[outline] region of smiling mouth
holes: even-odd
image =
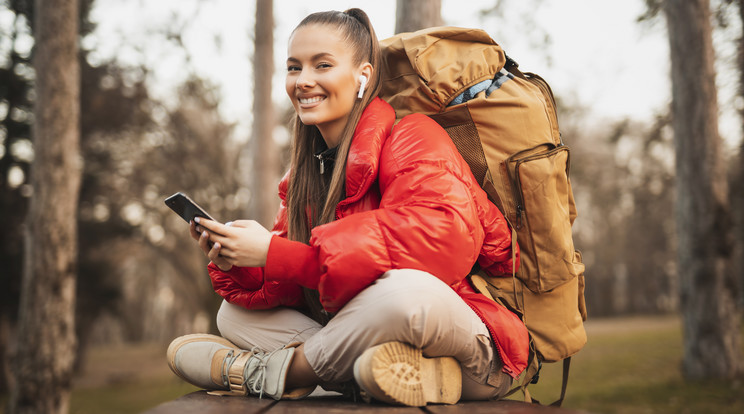
[[[323,96],[314,96],[316,97],[306,98],[298,98],[299,103],[304,105],[316,103],[321,101],[325,99],[325,97]]]

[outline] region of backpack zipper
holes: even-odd
[[[558,139],[556,145],[560,146],[563,144],[557,117],[557,105],[552,90],[546,81],[538,75],[533,73],[526,73],[525,76],[528,81],[539,88],[544,96],[547,100],[547,107],[549,114],[549,121],[553,130],[558,132]]]

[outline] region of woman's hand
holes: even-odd
[[[210,247],[209,240],[209,233],[200,226],[198,228],[194,221],[190,221],[190,234],[193,239],[197,241],[201,249],[209,259],[223,271],[230,271],[233,265],[227,261],[225,257],[220,256],[220,246],[214,242]]]
[[[228,265],[228,271],[231,266],[250,267],[261,267],[265,265],[272,234],[257,222],[252,220],[240,220],[224,224],[201,218],[197,218],[198,225],[194,231],[200,238],[205,238],[202,249],[209,248],[207,241],[214,242],[213,246],[207,253],[208,257],[225,272],[225,268],[214,258]],[[208,234],[204,237],[205,229]]]

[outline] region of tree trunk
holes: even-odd
[[[32,197],[26,222],[24,269],[19,312],[18,337],[13,364],[16,386],[11,394],[10,413],[64,413],[68,411],[73,362],[75,354],[74,316],[77,245],[76,215],[81,173],[81,162],[79,144],[79,72],[77,38],[78,30],[78,0],[35,0],[35,46],[33,62],[36,73],[36,100],[34,110],[33,136],[35,155],[31,170]]]
[[[738,157],[734,163],[733,177],[730,190],[732,210],[734,212],[735,246],[736,246],[734,258],[735,263],[733,275],[738,275],[738,302],[742,307],[744,295],[744,139],[740,144]],[[744,33],[738,38],[738,56],[739,86],[739,96],[744,100]],[[744,0],[739,0],[736,2],[740,23],[744,25]],[[741,131],[744,131],[744,108],[738,112],[742,123],[742,127]]]
[[[273,223],[277,205],[277,190],[278,178],[276,150],[273,139],[273,131],[275,124],[275,117],[272,99],[273,53],[273,32],[274,28],[273,7],[273,0],[256,0],[255,44],[253,65],[254,75],[254,85],[252,143],[253,176],[252,207],[253,217],[264,226],[270,227]]]
[[[741,362],[738,342],[740,318],[736,310],[733,287],[728,273],[731,253],[731,214],[727,198],[727,180],[717,125],[717,102],[709,0],[668,0],[664,6],[668,25],[671,59],[673,125],[675,140],[677,193],[676,214],[678,241],[678,262],[684,330],[684,347],[683,372],[688,379],[709,378],[730,378],[737,374]]]
[[[441,26],[443,22],[441,15],[441,0],[397,0],[396,13],[396,22],[395,33],[411,32],[430,27]]]

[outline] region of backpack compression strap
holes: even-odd
[[[538,359],[534,343],[530,333],[529,352],[528,359],[529,363],[528,368],[525,370],[524,377],[520,385],[514,388],[501,398],[505,398],[513,394],[518,390],[522,391],[525,402],[541,404],[538,400],[532,398],[527,388],[531,383],[536,382],[541,368],[541,365]],[[559,398],[548,406],[560,407],[565,397],[569,375],[571,356],[563,360],[561,393]],[[512,236],[512,278],[514,285],[514,303],[519,306],[516,289],[516,263],[517,233],[513,226],[510,225]],[[521,308],[524,309],[524,303]]]

